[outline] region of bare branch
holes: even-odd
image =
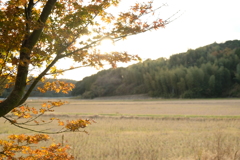
[[[10,119],[5,116],[1,116],[4,118],[8,121],[13,125],[19,128],[30,131],[38,133],[47,134],[57,134],[67,132],[71,132],[73,131],[69,131],[68,129],[65,129],[63,128],[58,131],[54,132],[49,132],[41,130],[37,130],[31,129],[27,127],[24,127],[14,122]],[[74,132],[82,132],[87,133],[85,130],[81,131],[78,130]]]
[[[46,75],[49,75],[61,73],[72,70],[85,67],[89,67],[92,65],[87,65],[83,66],[79,66],[67,69],[62,70],[58,72],[50,73],[46,73]]]

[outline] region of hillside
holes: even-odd
[[[132,65],[126,68],[118,68],[101,71],[76,83],[76,87],[71,94],[74,96],[80,96],[83,98],[91,98],[109,96],[139,94],[147,94],[153,97],[176,98],[200,98],[223,97],[240,97],[240,40],[234,40],[219,44],[215,43],[201,47],[194,50],[191,49],[186,52],[173,55],[168,59],[162,58],[155,60],[151,60],[149,59],[140,63]]]

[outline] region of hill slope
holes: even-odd
[[[76,83],[76,87],[71,94],[74,96],[80,95],[84,98],[90,98],[106,96],[137,94],[148,94],[154,97],[164,97],[168,98],[173,97],[180,98],[197,98],[220,97],[240,97],[240,40],[232,40],[234,41],[229,41],[219,44],[215,43],[192,50],[191,49],[186,52],[173,55],[168,59],[162,58],[155,60],[147,60],[141,63],[135,64],[125,68],[112,69],[101,71],[94,75],[83,79],[83,80]]]

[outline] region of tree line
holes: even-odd
[[[149,59],[139,63],[130,66],[126,68],[120,68],[104,70],[99,72],[76,83],[76,87],[72,91],[73,96],[80,96],[83,98],[91,98],[105,96],[136,94],[147,94],[153,97],[176,98],[201,98],[224,97],[240,97],[240,40],[234,40],[232,41],[227,41],[224,43],[215,43],[195,49],[196,50],[190,49],[186,52],[172,55],[169,59],[161,58],[154,60]]]

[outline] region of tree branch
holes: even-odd
[[[17,124],[18,123],[11,122],[13,121],[5,116],[1,116],[4,118],[8,121],[13,125],[19,128],[34,132],[46,134],[57,134],[67,132],[72,132],[66,129],[64,131],[63,128],[61,130],[54,132],[49,132],[40,130],[36,130],[25,127],[22,126]],[[76,131],[77,132],[83,132],[88,133],[84,130],[85,131],[78,131],[80,130]]]
[[[88,67],[92,66],[90,65],[86,65],[84,66],[79,66],[67,69],[62,70],[58,72],[50,73],[46,73],[46,75],[50,75],[64,72],[72,70],[79,68]]]
[[[18,106],[23,104],[27,99],[34,88],[41,79],[42,77],[46,75],[46,74],[51,68],[52,67],[53,67],[56,62],[61,58],[57,56],[55,58],[47,68],[35,79],[27,91],[24,95],[22,99],[19,101]]]
[[[44,8],[43,9],[39,19],[38,22],[40,26],[39,29],[35,29],[30,36],[28,40],[28,45],[27,45],[31,50],[36,43],[37,42],[44,27],[44,25],[52,10],[56,2],[56,0],[48,0]]]
[[[29,37],[27,36],[25,40],[24,39],[20,50],[20,63],[18,66],[17,75],[14,89],[13,90],[6,100],[1,103],[0,104],[0,117],[4,116],[14,108],[18,106],[19,103],[22,99],[26,85],[27,76],[28,74],[30,58],[30,53],[32,49],[37,42],[42,32],[44,25],[54,6],[56,2],[56,0],[48,0],[42,11],[42,12],[38,21],[41,25],[40,28],[35,29]]]

